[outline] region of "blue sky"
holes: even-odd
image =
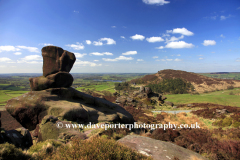
[[[51,45],[58,46],[75,54],[77,59],[70,73],[155,73],[160,70],[167,69],[171,69],[182,70],[192,72],[240,72],[240,0],[70,0],[72,1],[60,0],[0,0],[0,73],[42,73],[42,63],[41,48],[47,45]]]

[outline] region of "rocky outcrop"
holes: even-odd
[[[86,139],[87,136],[85,134],[78,131],[72,127],[66,128],[66,124],[71,125],[71,122],[65,121],[60,121],[57,117],[49,115],[48,115],[43,118],[41,124],[40,122],[39,126],[35,132],[39,133],[38,134],[34,136],[38,137],[38,141],[44,141],[48,139],[60,139],[65,142],[69,141],[71,138],[76,137],[83,139]]]
[[[133,135],[128,135],[118,140],[118,142],[127,146],[133,149],[138,151],[138,152],[148,156],[150,156],[155,160],[167,160],[177,158],[180,160],[190,160],[194,158],[200,160],[205,160],[207,159],[201,156],[201,155],[196,153],[192,151],[176,145],[172,143],[168,142],[161,141],[146,137]]]
[[[57,117],[60,119],[65,119],[69,121],[76,121],[80,123],[86,123],[90,122],[94,123],[103,122],[116,122],[130,124],[134,122],[132,115],[119,105],[112,103],[104,99],[92,96],[78,91],[72,88],[51,88],[46,90],[38,91],[32,91],[24,94],[18,97],[12,99],[8,101],[6,106],[6,110],[23,125],[26,129],[32,130],[36,128],[36,125],[40,123],[42,119],[45,115],[52,115]]]
[[[71,74],[69,74],[70,71],[76,59],[74,54],[70,52],[66,51],[59,47],[53,46],[47,46],[42,48],[43,64],[43,76],[31,78],[29,78],[31,90],[34,91],[38,91],[50,88],[66,87],[70,87],[71,86],[73,82],[73,78]]]

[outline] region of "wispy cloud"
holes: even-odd
[[[116,26],[111,26],[111,28],[116,28]]]
[[[75,13],[79,13],[79,11],[74,10],[73,12]]]
[[[71,44],[65,45],[72,48],[75,50],[81,50],[85,48],[83,44],[78,42],[75,43],[77,44]]]
[[[177,56],[181,56],[179,53]]]
[[[1,59],[0,57],[0,62],[7,62],[11,61],[11,59],[6,57],[2,57]]]
[[[184,35],[181,35],[181,36],[177,38],[178,37],[172,36],[170,39],[166,38],[166,43],[177,41],[184,38]]]
[[[5,51],[19,51],[20,49],[13,46],[7,45],[5,46],[0,46],[0,52]]]
[[[201,57],[200,56],[199,60],[205,59]]]
[[[137,59],[137,61],[145,61],[142,59]]]
[[[40,43],[39,45],[49,46],[53,46],[53,44],[47,43]]]
[[[30,52],[34,52],[39,53],[39,52],[38,48],[34,47],[20,46],[16,46],[17,48],[24,49],[28,50]]]
[[[142,0],[145,4],[152,5],[164,5],[170,3],[169,1],[163,0]]]
[[[204,40],[204,42],[202,43],[204,46],[215,45],[216,45],[216,42],[213,40]]]
[[[187,43],[184,41],[179,41],[177,42],[171,42],[166,45],[165,48],[179,49],[182,48],[192,48],[195,46],[191,43]]]
[[[186,36],[190,36],[194,35],[194,33],[190,31],[185,28],[176,28],[172,30],[167,30],[167,33],[169,33],[178,34],[176,33],[181,34]]]
[[[159,58],[157,57],[159,56],[155,56],[151,58],[156,59]]]
[[[182,59],[180,59],[176,58],[176,59],[173,60],[175,61],[182,61]]]
[[[236,62],[240,62],[240,58],[238,58],[237,57]]]
[[[131,39],[136,40],[141,40],[141,41],[145,39],[145,36],[137,34],[135,35],[130,37]]]
[[[102,58],[102,60],[107,61],[113,61],[124,60],[128,60],[126,61],[131,60],[135,59],[134,58],[130,57],[120,56],[114,59],[104,58]]]
[[[81,58],[86,55],[88,55],[86,53],[80,54],[82,53],[74,53],[76,57],[77,58]]]
[[[114,55],[112,53],[108,52],[98,53],[100,52],[93,52],[88,55],[91,55],[99,56],[110,55]]]
[[[231,17],[233,17],[233,16],[229,14],[228,16],[222,16],[224,15],[220,16],[220,20],[225,20]]]
[[[14,54],[17,55],[21,55],[23,53],[19,52],[15,52]]]
[[[125,39],[125,37],[123,36],[120,37],[123,39]]]
[[[99,42],[95,41],[94,40],[93,45],[98,46],[102,46],[104,44],[100,41],[97,41]]]
[[[116,43],[116,41],[112,40],[114,39],[108,38],[101,38],[100,41],[107,41],[107,45],[117,44]]]
[[[82,61],[78,59],[77,59],[75,63],[76,65],[85,66],[95,67],[98,66],[102,66],[102,64],[97,64],[93,62],[87,61]]]
[[[164,41],[164,39],[160,37],[149,37],[151,38],[146,38],[146,40],[150,43],[160,42]]]
[[[222,33],[220,36],[221,38],[225,38],[225,37]]]
[[[129,51],[127,52],[121,54],[123,55],[133,55],[137,54],[137,51]]]

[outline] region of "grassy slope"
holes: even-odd
[[[240,89],[236,88],[232,90],[217,91],[213,92],[205,93],[199,95],[181,94],[170,95],[166,95],[167,99],[167,101],[170,101],[176,104],[180,104],[197,103],[213,103],[217,104],[235,106],[240,107],[240,103],[239,98],[240,100],[240,95],[229,95],[230,91],[231,92],[235,93],[233,94],[240,93]]]
[[[114,86],[115,88],[114,83],[108,83],[104,84],[96,85],[92,85],[81,87],[75,88],[80,91],[84,89],[87,90],[87,89],[91,90],[100,91],[111,91],[109,92],[114,93],[115,92],[114,88]]]

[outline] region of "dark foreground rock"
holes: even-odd
[[[174,159],[174,157],[180,158],[178,159],[181,160],[192,160],[194,156],[195,158],[196,159],[201,160],[205,160],[207,159],[202,156],[192,151],[176,145],[172,143],[168,142],[161,141],[146,137],[133,135],[128,135],[122,138],[123,139],[118,140],[118,142],[127,146],[133,149],[138,151],[138,152],[148,156],[153,156],[151,157],[155,160],[167,160]]]
[[[8,142],[9,143],[13,144],[17,147],[19,147],[23,149],[27,149],[33,145],[32,140],[32,138],[30,132],[26,129],[22,127],[23,128],[19,128],[15,130],[5,130],[1,128],[0,139],[0,144]]]
[[[131,124],[135,122],[132,115],[119,105],[110,102],[104,99],[96,97],[83,93],[72,88],[51,88],[46,90],[38,91],[32,91],[24,94],[20,96],[9,100],[5,106],[7,111],[24,127],[30,130],[30,131],[36,128],[37,124],[41,123],[42,118],[47,115],[52,115],[58,117],[60,120],[75,121],[79,123],[86,123],[93,122],[91,123],[106,122],[114,122],[118,123]]]

